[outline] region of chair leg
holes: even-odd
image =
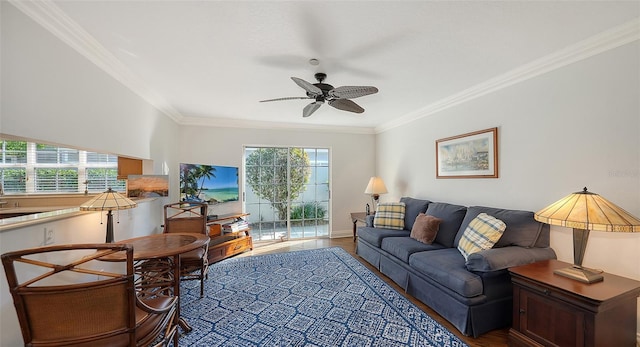
[[[204,283],[207,278],[208,280],[208,265],[209,267],[207,256],[208,258],[208,247],[203,260],[203,264],[201,268],[200,279],[200,297],[202,298],[204,295]]]
[[[175,347],[179,347],[179,340],[180,334],[176,325],[175,333],[174,331],[173,338],[173,346]]]
[[[200,297],[201,299],[204,295],[204,287],[205,269],[203,268],[201,269],[200,278]]]

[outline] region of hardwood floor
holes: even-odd
[[[330,247],[341,247],[346,251],[352,255],[373,272],[404,296],[449,330],[455,334],[471,347],[503,347],[507,346],[507,338],[508,328],[492,331],[477,338],[468,337],[463,335],[447,321],[430,308],[411,296],[405,294],[403,290],[387,277],[378,271],[368,263],[355,254],[356,245],[350,237],[345,238],[329,239],[320,239],[278,242],[270,243],[254,243],[254,250],[237,256],[241,257],[255,255],[286,252],[300,250]]]

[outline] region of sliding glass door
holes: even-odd
[[[330,197],[329,166],[329,148],[268,147],[245,147],[245,168],[244,173],[245,211],[250,213],[249,220],[252,225],[252,235],[255,240],[276,240],[284,238],[293,239],[329,236],[329,201]]]

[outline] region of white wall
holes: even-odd
[[[352,235],[352,225],[349,212],[364,211],[365,205],[371,198],[363,193],[370,177],[375,171],[375,135],[334,133],[304,130],[286,130],[219,128],[187,126],[181,128],[181,137],[185,145],[179,156],[183,162],[205,164],[210,164],[242,167],[243,146],[290,146],[330,148],[331,192],[331,237]],[[232,211],[220,211],[224,213],[238,211],[242,208],[240,204],[223,204],[220,208],[230,208]]]
[[[640,215],[640,44],[635,42],[540,76],[380,134],[377,138],[377,173],[385,179],[390,193],[380,199],[390,201],[405,195],[467,205],[480,205],[536,211],[586,186],[591,191],[599,194],[636,216]],[[491,127],[499,127],[499,179],[435,179],[435,140]],[[591,232],[583,265],[640,281],[640,234]],[[552,227],[551,244],[561,261],[573,262],[571,228]]]
[[[148,159],[151,152],[151,138],[157,135],[161,123],[166,117],[160,116],[158,111],[61,41],[6,2],[2,2],[2,53],[2,96],[0,132],[28,137],[39,140],[90,149],[104,150],[119,154]]]

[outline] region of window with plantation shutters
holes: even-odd
[[[2,186],[5,193],[24,193],[26,190],[26,174],[27,152],[27,143],[22,141],[2,141],[2,150],[0,153],[0,182],[4,184]]]
[[[36,144],[36,164],[47,164],[70,165],[77,165],[79,161],[79,150],[58,147],[47,145],[40,144]]]
[[[40,168],[35,168],[35,192],[78,192],[78,172],[77,168],[64,168],[48,167]]]
[[[109,187],[117,191],[124,192],[126,188],[125,180],[117,180],[118,164],[118,157],[113,155],[35,143],[23,141],[0,140],[0,187],[5,194],[56,193],[76,193],[80,192],[97,193],[106,191]]]
[[[105,191],[110,187],[114,190],[120,191],[124,191],[124,180],[116,180],[117,174],[117,168],[105,168],[87,167],[86,172],[88,191],[91,192],[101,192]]]

